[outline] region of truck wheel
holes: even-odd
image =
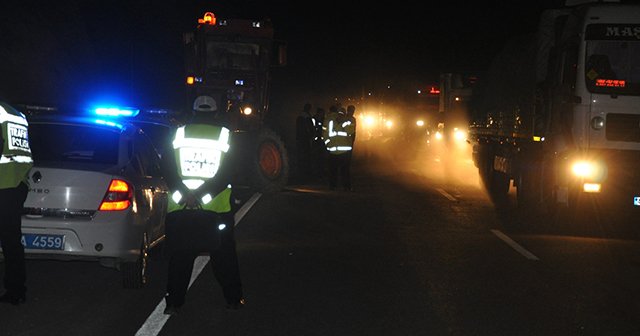
[[[149,253],[149,247],[146,233],[145,233],[138,258],[134,261],[125,261],[121,263],[120,268],[121,274],[122,272],[123,287],[129,289],[135,289],[143,287],[147,282],[147,276]]]
[[[273,131],[265,127],[257,133],[255,138],[250,165],[249,180],[252,187],[258,191],[265,193],[277,192],[283,189],[286,185],[288,181],[289,171],[289,161],[287,152],[283,142],[279,136]]]

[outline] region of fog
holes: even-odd
[[[421,184],[426,187],[445,186],[449,188],[466,187],[481,187],[478,171],[472,160],[472,147],[464,137],[457,139],[449,138],[436,139],[435,133],[424,131],[416,133],[400,135],[396,134],[367,136],[358,135],[354,147],[354,158],[361,164],[357,167],[363,167],[375,174],[393,178],[407,177],[399,182],[409,185]]]

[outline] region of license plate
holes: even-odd
[[[22,234],[22,243],[26,249],[54,250],[64,250],[64,241],[65,243],[64,235],[31,234]]]

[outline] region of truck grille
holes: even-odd
[[[608,114],[606,122],[606,136],[607,140],[613,141],[636,142],[640,142],[640,115],[626,114]]]

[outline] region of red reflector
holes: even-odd
[[[117,179],[113,179],[110,183],[109,187],[105,196],[98,210],[107,211],[113,211],[124,210],[130,207],[132,202],[133,195],[129,184],[125,181]]]

